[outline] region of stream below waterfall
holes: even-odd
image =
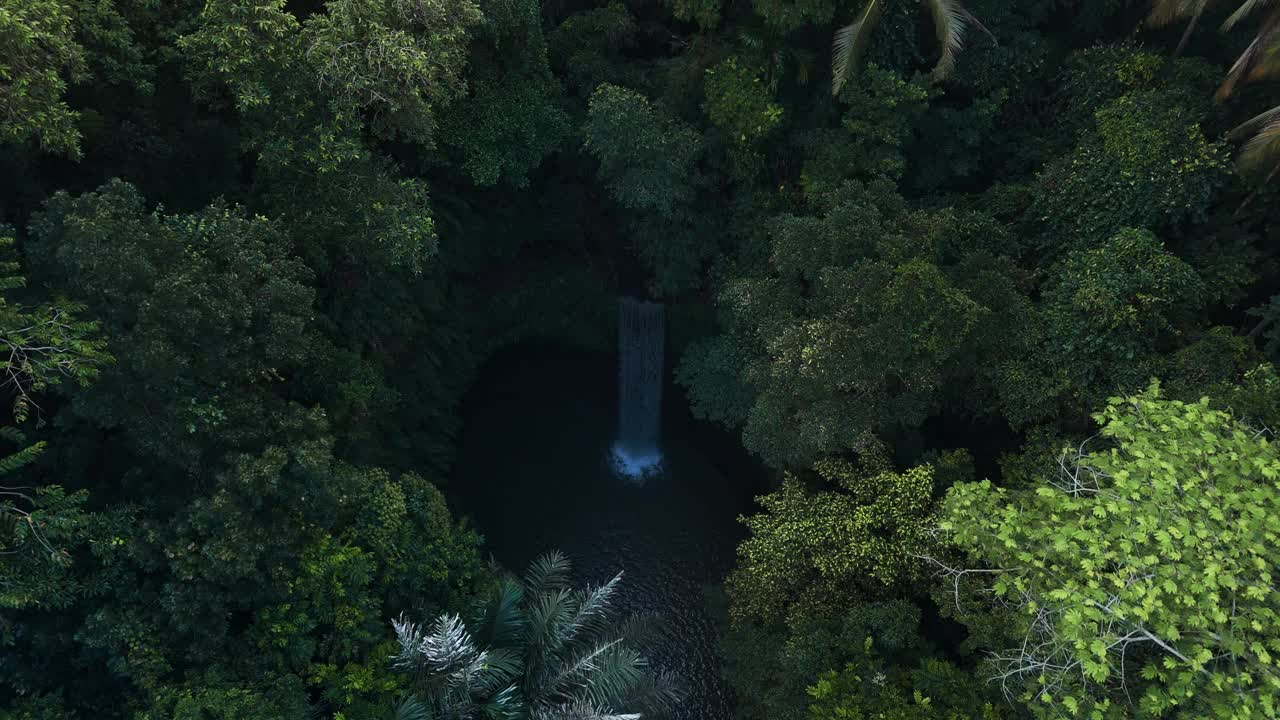
[[[676,717],[682,720],[724,720],[732,716],[732,701],[722,681],[716,649],[716,627],[707,609],[705,590],[717,586],[733,564],[734,550],[744,531],[735,518],[752,510],[752,496],[760,492],[762,473],[728,435],[690,417],[680,389],[667,384],[662,427],[663,472],[639,487],[625,483],[612,469],[609,456],[618,428],[618,367],[609,358],[555,347],[524,345],[501,352],[488,363],[465,400],[458,463],[449,489],[485,537],[487,550],[506,567],[520,571],[539,554],[558,547],[572,558],[579,583],[597,584],[624,570],[620,612],[651,611],[663,616],[660,652],[651,653],[654,664],[681,675],[690,697]]]

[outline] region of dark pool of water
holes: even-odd
[[[669,386],[664,399],[664,473],[641,487],[629,486],[612,473],[607,460],[617,424],[616,366],[611,359],[554,348],[525,346],[503,352],[488,364],[463,405],[464,425],[458,462],[450,489],[485,536],[488,549],[506,567],[520,569],[543,552],[556,547],[569,555],[582,582],[599,583],[624,570],[621,611],[654,611],[664,616],[661,650],[652,654],[654,663],[678,673],[691,692],[677,718],[720,720],[732,717],[732,700],[722,681],[716,649],[716,629],[706,609],[705,589],[719,583],[733,564],[734,550],[743,532],[735,518],[752,510],[751,498],[761,490],[762,474],[723,434],[689,417],[680,391]]]

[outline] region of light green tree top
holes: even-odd
[[[1006,491],[985,482],[956,486],[946,499],[944,528],[954,542],[995,576],[993,590],[1020,615],[1026,646],[996,653],[991,664],[995,677],[1050,717],[1237,718],[1275,717],[1280,677],[1276,664],[1280,648],[1280,595],[1275,586],[1275,559],[1280,551],[1280,454],[1267,436],[1235,421],[1229,413],[1211,409],[1207,398],[1191,403],[1167,400],[1154,381],[1145,392],[1128,398],[1112,398],[1097,418],[1106,447],[1087,454],[1075,453],[1063,459],[1060,472],[1032,490]]]

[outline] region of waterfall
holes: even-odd
[[[662,457],[659,445],[664,356],[664,309],[662,304],[622,298],[619,313],[619,430],[612,454],[614,466],[618,473],[630,482],[639,483],[660,470]]]

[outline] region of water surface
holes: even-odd
[[[656,611],[666,618],[661,651],[653,654],[654,663],[680,673],[690,691],[690,699],[676,717],[691,720],[721,720],[731,717],[731,699],[720,678],[715,627],[706,610],[704,589],[719,582],[732,566],[735,547],[743,532],[735,517],[749,511],[760,477],[757,466],[745,459],[725,435],[689,417],[681,392],[668,385],[663,408],[663,472],[638,488],[615,476],[608,462],[617,427],[617,371],[613,359],[551,347],[523,346],[501,353],[487,365],[464,404],[464,426],[457,469],[451,487],[486,538],[487,547],[504,566],[521,569],[540,553],[557,547],[571,556],[580,581],[598,583],[624,570],[621,610]]]

